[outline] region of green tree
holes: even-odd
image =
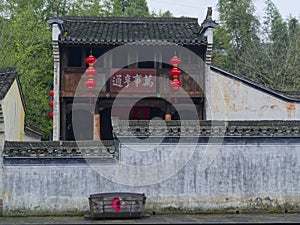
[[[252,0],[219,0],[218,5],[218,9],[220,17],[219,27],[216,29],[215,42],[216,43],[213,54],[213,65],[220,66],[224,69],[237,74],[251,74],[248,62],[250,57],[249,52],[259,47],[259,38],[258,34],[259,28],[259,21],[254,15],[255,8]]]
[[[298,86],[299,88],[299,68],[297,60],[299,57],[299,22],[294,18],[285,21],[282,17],[277,8],[271,0],[267,0],[263,28],[262,40],[263,50],[261,54],[264,59],[264,67],[262,66],[261,72],[264,76],[269,78],[268,86],[269,86],[275,89],[294,89]]]
[[[146,0],[114,0],[110,3],[111,5],[112,6],[107,8],[111,8],[111,14],[112,16],[121,17],[149,17],[150,15]]]
[[[105,16],[106,14],[106,2],[104,2],[100,0],[78,0],[71,2],[69,6],[69,11],[67,14],[71,16],[79,16],[77,15],[84,16]]]
[[[218,4],[218,8],[220,16],[220,22],[221,24],[227,32],[231,40],[232,47],[238,50],[243,50],[243,48],[247,47],[247,43],[250,41],[258,40],[258,34],[259,23],[258,19],[254,15],[255,9],[252,0],[219,0]]]
[[[112,16],[124,16],[125,14],[125,1],[118,0],[114,0],[113,2],[112,9]]]
[[[129,17],[149,17],[150,15],[146,0],[127,0],[126,2],[125,15]]]
[[[4,67],[11,66],[16,67],[20,77],[21,86],[25,97],[26,110],[26,122],[30,121],[34,125],[42,127],[46,134],[44,138],[46,140],[51,126],[51,122],[49,119],[49,94],[49,89],[53,74],[52,70],[53,66],[51,42],[51,32],[46,22],[40,18],[39,12],[36,8],[29,5],[25,5],[22,10],[13,7],[9,9],[10,18],[2,19],[2,25],[4,29],[2,31],[1,40],[3,44],[0,46],[1,56],[0,67]]]
[[[151,16],[154,17],[162,17],[169,18],[173,17],[173,15],[169,10],[165,11],[164,12],[160,9],[158,13],[157,13],[154,11],[151,12]]]
[[[265,16],[262,25],[254,15],[255,11],[251,0],[219,0],[218,7],[220,14],[220,24],[215,33],[213,57],[213,64],[231,72],[235,73],[274,89],[287,89],[299,87],[299,67],[297,62],[299,61],[299,23],[294,17],[288,21],[284,21],[274,3],[270,0],[266,0],[266,5]]]

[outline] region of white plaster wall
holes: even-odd
[[[234,79],[232,79],[221,74],[210,70],[208,74],[209,77],[206,80],[206,93],[208,105],[206,109],[207,120],[300,120],[300,104],[296,103],[286,102],[269,94],[256,89]]]
[[[10,141],[22,141],[24,137],[24,125],[25,113],[20,95],[19,89],[17,83],[16,79],[2,101],[2,107],[4,119],[5,135],[5,140]]]
[[[213,151],[206,152],[206,145],[184,146],[187,151],[195,148],[193,156],[184,167],[165,180],[158,180],[157,183],[140,186],[128,186],[103,177],[99,172],[98,166],[71,164],[57,165],[53,164],[43,165],[5,165],[2,171],[3,175],[2,197],[4,204],[3,215],[32,215],[77,214],[89,211],[88,198],[90,194],[106,192],[132,192],[145,193],[147,197],[146,210],[160,210],[169,207],[180,210],[193,210],[201,212],[234,212],[238,210],[245,212],[261,212],[266,211],[273,212],[277,211],[284,212],[284,210],[299,212],[300,203],[299,176],[300,167],[299,160],[300,146],[296,144],[292,145],[268,145],[260,143],[249,145],[222,145],[217,155]],[[157,165],[158,160],[164,161],[166,146],[158,146],[151,156],[149,152],[144,152],[149,156],[141,159],[139,155],[127,154],[128,148],[121,148],[124,163],[133,166],[128,171],[125,178],[129,181],[139,181],[143,183],[151,178],[139,173],[142,164]],[[157,172],[151,175],[154,179],[164,172],[158,168]],[[117,171],[125,169],[124,165],[116,163]],[[174,151],[175,145],[167,147],[168,154]],[[111,165],[99,163],[100,169],[105,169]],[[210,161],[205,168],[201,168],[202,163],[207,164],[206,160]],[[174,163],[180,163],[181,158],[175,158]]]

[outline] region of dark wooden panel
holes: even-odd
[[[88,79],[85,73],[86,68],[65,68],[63,71],[62,87],[61,96],[64,97],[72,97],[75,95],[75,91],[77,96],[88,97],[90,93],[85,85],[85,81]],[[106,87],[104,84],[104,89],[103,87],[99,93],[99,89],[101,83],[102,84],[106,82],[106,70],[102,68],[97,68],[97,74],[94,78],[98,84],[94,91],[92,91],[93,95],[105,95],[106,93]]]
[[[79,97],[88,97],[90,93],[86,87],[84,82],[88,79],[84,74],[86,68],[65,68],[63,71],[62,87],[61,96],[64,97],[73,97],[76,90],[76,95]],[[179,78],[182,83],[182,89],[178,93],[178,97],[183,97],[186,93],[192,97],[203,97],[204,95],[201,85],[203,81],[203,79],[200,75],[194,76],[194,79],[186,73],[182,73]],[[171,79],[168,69],[158,69],[157,84],[157,94],[160,94],[161,97],[167,97],[173,95],[173,89],[169,86]],[[97,81],[97,86],[92,93],[95,96],[104,97],[108,92],[105,84],[108,80],[109,76],[105,68],[97,68],[97,75],[93,78]],[[121,94],[128,97],[139,97],[143,94],[125,94]],[[110,93],[112,97],[118,95],[116,94]],[[145,94],[146,98],[150,94]],[[101,85],[101,91],[98,90]]]

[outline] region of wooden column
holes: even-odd
[[[170,108],[170,104],[167,102],[166,103],[166,109],[165,120],[168,121],[172,120],[171,112]]]
[[[100,114],[94,114],[94,125],[93,140],[100,140],[100,134],[101,136],[100,131],[101,133],[100,124]]]

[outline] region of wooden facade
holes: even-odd
[[[207,27],[199,26],[196,19],[180,18],[167,19],[161,18],[149,19],[134,19],[82,17],[67,17],[65,18],[53,18],[51,24],[58,24],[59,30],[58,42],[60,61],[59,72],[57,76],[59,80],[59,125],[60,140],[106,140],[112,139],[112,132],[111,117],[118,117],[125,120],[150,120],[154,119],[171,120],[181,119],[178,110],[186,111],[187,120],[205,119],[204,110],[205,96],[204,92],[205,66],[205,61],[207,57],[207,38],[204,34]],[[180,57],[182,61],[178,68],[183,72],[179,78],[182,83],[182,87],[176,94],[177,101],[175,106],[174,90],[170,87],[171,76],[169,71],[172,67],[168,61],[175,55]],[[94,77],[98,85],[90,92],[84,84],[87,79],[85,72],[88,66],[84,60],[91,54],[96,57],[97,61],[94,66],[98,73]],[[122,70],[127,76],[132,75],[129,79],[133,82],[134,74],[139,75],[139,80],[135,87],[130,84],[131,89],[123,86],[125,81],[121,74]],[[197,116],[188,112],[187,100],[191,101],[197,112]],[[116,79],[122,83],[116,90]],[[113,77],[113,71],[117,71],[119,77]],[[171,40],[165,33],[175,37]],[[92,96],[93,104],[89,103],[90,96]],[[179,29],[178,35],[173,31]]]

